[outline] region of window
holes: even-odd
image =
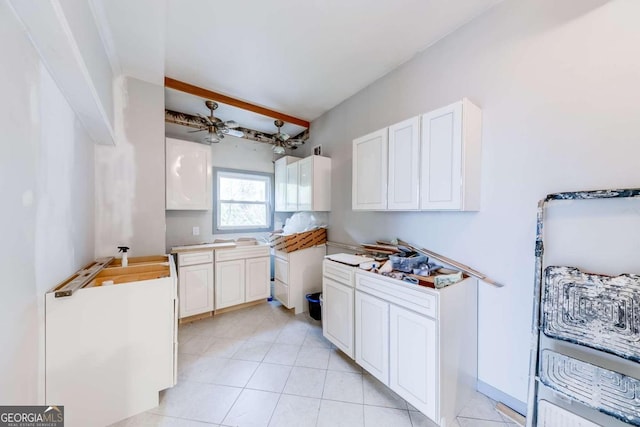
[[[223,169],[216,169],[214,175],[215,179],[214,210],[214,228],[217,232],[250,231],[266,231],[271,229],[273,212],[272,207],[272,175],[264,173]]]

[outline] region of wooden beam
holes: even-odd
[[[206,89],[170,78],[165,76],[165,87],[177,90],[197,96],[250,111],[289,123],[307,128],[311,127],[309,122],[289,115],[243,101]]]

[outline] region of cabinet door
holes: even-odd
[[[346,354],[353,359],[354,357],[354,289],[336,282],[324,276],[323,281],[323,310],[322,317],[323,335],[330,341]]]
[[[292,308],[289,290],[289,286],[277,279],[274,282],[274,297],[283,304],[286,308]]]
[[[213,262],[208,264],[194,265],[180,267],[179,272],[179,298],[180,310],[179,317],[181,318],[198,314],[214,310],[214,291]]]
[[[352,210],[378,210],[387,208],[387,183],[388,129],[386,128],[353,140],[352,173]]]
[[[297,211],[298,207],[298,199],[297,201],[298,193],[297,189],[298,183],[298,162],[295,162],[287,165],[287,180],[286,203],[286,211]]]
[[[355,322],[356,328],[355,335],[356,339],[355,350],[356,362],[386,385],[389,385],[389,304],[379,299],[356,290],[355,301]]]
[[[391,304],[390,309],[390,388],[434,421],[438,420],[437,407],[437,399],[438,381],[436,359],[438,344],[436,336],[436,321],[429,318]]]
[[[191,142],[167,138],[166,143],[166,210],[204,210],[211,209],[211,187],[212,183],[211,166],[211,150],[209,146]]]
[[[241,304],[245,302],[245,260],[234,260],[232,261],[217,262],[215,265],[215,308],[219,309],[236,305]]]
[[[275,195],[275,200],[274,207],[275,211],[286,211],[286,201],[287,179],[287,157],[279,158],[275,163],[274,167]]]
[[[462,210],[462,101],[446,107],[433,111],[422,116],[421,151],[420,208],[427,210]]]
[[[389,127],[389,161],[388,194],[388,210],[419,210],[419,186],[420,174],[419,169],[420,137],[419,129],[421,117],[417,116]]]
[[[270,257],[263,257],[259,258],[245,259],[245,267],[246,271],[245,278],[245,302],[255,301],[261,299],[267,299],[270,295]]]
[[[313,210],[313,185],[314,179],[313,175],[314,171],[313,164],[313,157],[308,157],[298,161],[298,184],[297,188],[298,194],[298,211],[309,211]]]
[[[275,279],[279,280],[285,284],[289,284],[289,262],[275,256],[274,263],[274,270]]]

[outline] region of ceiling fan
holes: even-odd
[[[281,120],[275,120],[274,124],[277,128],[277,132],[272,136],[272,140],[274,145],[273,149],[274,153],[279,154],[284,154],[286,149],[295,149],[299,146],[305,143],[305,139],[293,138],[286,133],[282,132],[281,128],[285,123]]]
[[[206,107],[210,110],[210,116],[205,116],[199,113],[197,114],[201,122],[202,128],[194,131],[190,131],[190,133],[207,131],[208,135],[205,137],[204,142],[211,143],[218,143],[223,139],[226,134],[240,137],[244,136],[243,132],[234,130],[239,127],[238,123],[232,120],[224,121],[214,116],[214,110],[218,109],[218,105],[215,101],[207,100],[205,102]]]

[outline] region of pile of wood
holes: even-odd
[[[271,247],[277,250],[285,252],[291,252],[312,247],[326,243],[327,239],[327,232],[326,228],[319,228],[317,229],[305,232],[286,235],[275,233],[271,235],[270,242]]]

